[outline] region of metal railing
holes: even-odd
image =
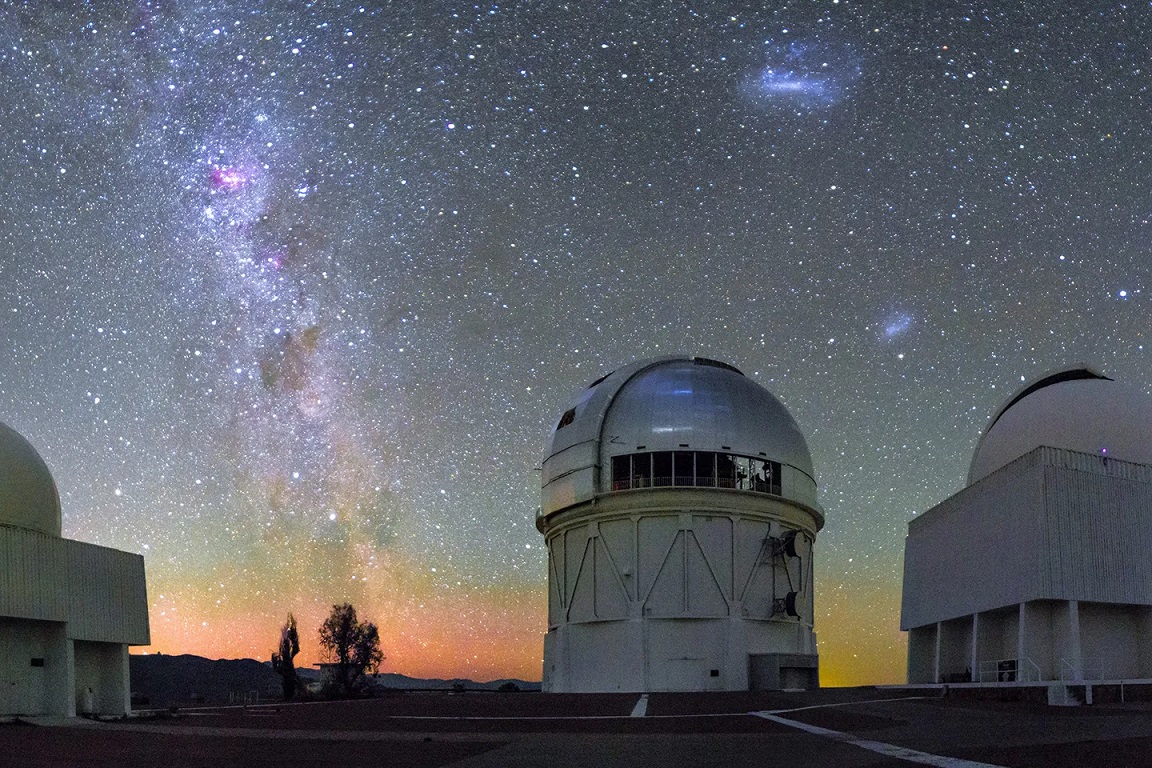
[[[1043,678],[1040,668],[1031,658],[1019,658],[985,660],[979,662],[977,682],[1041,682]]]

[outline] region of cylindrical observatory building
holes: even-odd
[[[542,467],[542,504],[536,522],[549,550],[549,627],[544,646],[543,689],[551,692],[679,691],[817,688],[818,661],[813,623],[813,543],[825,520],[817,501],[813,465],[806,442],[791,414],[773,395],[730,365],[705,358],[667,357],[632,363],[590,384],[560,416]]]

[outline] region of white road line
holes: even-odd
[[[775,710],[701,713],[691,713],[646,715],[648,694],[642,694],[630,715],[582,715],[536,716],[511,715],[505,716],[472,716],[390,715],[386,719],[399,720],[472,720],[484,721],[493,720],[500,721],[515,720],[536,721],[555,720],[560,721],[583,720],[612,720],[643,716],[649,719],[737,718],[748,716],[763,717],[807,710],[891,702],[921,700],[935,697],[915,696],[851,701]]]
[[[767,710],[760,713],[750,713],[755,715],[768,714],[778,715],[808,710],[850,706],[856,705],[905,701],[923,700],[938,697],[915,696],[904,697],[851,701],[840,702],[836,703],[814,705],[785,709],[771,710]]]
[[[547,721],[604,720],[622,720],[629,719],[634,715],[574,715],[552,716],[525,716],[521,715],[507,716],[428,716],[392,715],[385,718],[391,720],[423,720],[468,721],[522,721],[526,722]],[[759,716],[760,713],[741,712],[686,714],[644,715],[647,719],[688,719],[711,718],[742,718],[750,716]]]
[[[856,746],[890,757],[941,768],[1003,768],[1002,766],[921,752],[891,744],[859,738],[851,734],[823,728],[784,718],[765,712],[753,713],[767,720],[805,731],[809,733]]]

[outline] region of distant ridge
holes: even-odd
[[[462,684],[469,690],[497,690],[503,685],[510,683],[515,685],[522,691],[541,691],[541,682],[529,682],[518,679],[502,679],[485,682],[476,682],[469,679],[458,678],[449,680],[412,678],[401,674],[393,673],[380,673],[377,678],[377,685],[384,688],[403,690],[452,690],[455,686]],[[313,674],[318,674],[315,670],[309,670]]]
[[[280,677],[273,672],[269,663],[250,659],[228,660],[213,660],[193,655],[150,654],[129,656],[133,707],[139,709],[241,703],[252,700],[279,701],[281,696]],[[515,679],[503,679],[485,682],[477,682],[465,679],[420,679],[396,673],[381,673],[373,681],[378,689],[405,690],[453,690],[462,685],[466,690],[493,691],[510,682],[522,691],[539,691],[542,684]],[[312,668],[302,668],[297,671],[305,683],[320,679],[320,672]]]

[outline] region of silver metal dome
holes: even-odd
[[[708,359],[679,356],[637,361],[598,380],[574,398],[558,422],[543,464],[542,515],[611,490],[607,469],[614,457],[642,452],[693,451],[738,456],[780,464],[784,476],[780,495],[816,508],[815,474],[809,449],[794,418],[777,398],[731,365]]]
[[[662,451],[686,448],[762,457],[796,468],[811,477],[815,475],[808,446],[795,420],[777,398],[734,368],[709,361],[683,358],[670,360],[648,367],[630,379],[617,393],[606,413],[602,428],[602,445],[606,456],[630,452],[642,445],[649,451]]]

